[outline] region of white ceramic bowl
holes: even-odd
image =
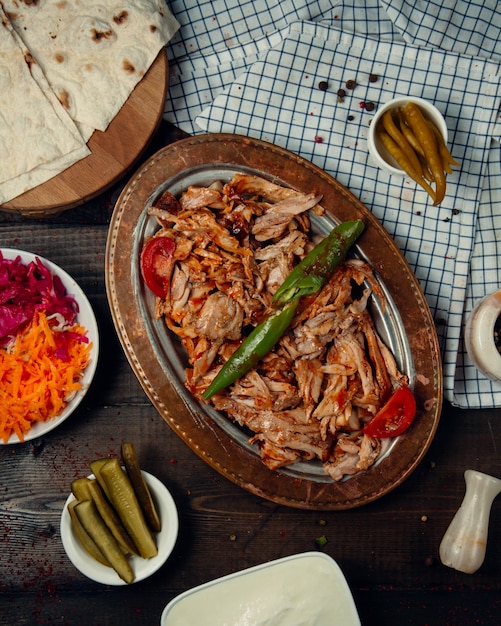
[[[406,175],[404,171],[389,154],[381,143],[377,136],[376,129],[382,117],[387,110],[402,107],[406,104],[411,101],[418,105],[425,116],[435,124],[441,133],[446,144],[448,139],[448,132],[445,120],[439,110],[431,103],[421,98],[409,96],[404,96],[393,99],[380,107],[374,116],[370,125],[367,139],[369,152],[372,158],[378,166],[392,174],[403,176]]]
[[[332,626],[360,626],[360,622],[350,589],[340,568],[332,558],[320,552],[308,552],[287,557],[247,569],[207,583],[179,595],[166,606],[161,617],[161,626],[219,626],[226,624],[241,626],[264,624],[268,626],[299,626],[303,624],[328,624]]]
[[[490,379],[497,381],[501,380],[501,355],[498,350],[495,342],[494,333],[496,322],[501,313],[501,289],[479,300],[468,318],[465,327],[465,343],[468,354],[477,368]]]
[[[179,523],[177,509],[173,497],[162,482],[148,472],[142,472],[157,506],[162,526],[161,531],[156,534],[158,554],[149,560],[136,556],[130,557],[130,562],[135,574],[134,584],[152,575],[166,562],[174,547],[177,539]],[[74,498],[72,493],[66,500],[62,513],[60,525],[61,539],[66,553],[73,564],[82,574],[99,583],[118,586],[126,584],[113,569],[98,562],[86,552],[74,534],[68,509],[68,505]],[[95,478],[92,473],[88,478]]]
[[[1,248],[3,258],[12,260],[19,256],[24,264],[28,264],[38,258],[53,274],[57,274],[61,280],[68,294],[74,297],[79,307],[77,322],[87,330],[87,336],[92,344],[90,360],[81,380],[82,387],[58,416],[46,422],[36,422],[25,436],[24,441],[29,441],[43,436],[58,426],[69,417],[82,401],[93,379],[97,366],[99,350],[99,338],[97,322],[92,308],[85,294],[73,278],[61,268],[46,258],[29,252],[8,248]],[[8,439],[7,444],[20,443],[20,439],[14,434]],[[0,439],[0,445],[4,441]]]

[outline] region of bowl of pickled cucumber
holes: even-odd
[[[63,546],[71,562],[82,574],[99,583],[110,585],[128,585],[142,580],[153,574],[166,562],[176,543],[179,525],[177,509],[173,497],[163,483],[140,467],[133,444],[125,441],[121,448],[121,460],[117,457],[95,459],[89,463],[90,474],[74,479],[71,484],[71,492],[63,507],[60,530]]]

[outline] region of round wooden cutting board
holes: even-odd
[[[53,178],[2,205],[0,209],[30,217],[41,217],[53,215],[80,205],[106,190],[121,178],[134,164],[148,143],[159,124],[163,113],[168,80],[168,63],[165,51],[161,51],[144,77],[137,85],[124,105],[105,132],[95,131],[87,144],[92,153]]]

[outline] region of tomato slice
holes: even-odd
[[[396,390],[385,404],[368,424],[364,427],[362,432],[372,437],[384,438],[397,436],[403,433],[411,424],[416,414],[416,403],[414,395],[411,389],[406,385],[402,385]]]
[[[170,280],[174,264],[175,241],[167,237],[153,237],[147,242],[142,251],[140,260],[141,264],[141,271],[146,284],[151,291],[158,297],[162,298],[166,298],[169,290]]]

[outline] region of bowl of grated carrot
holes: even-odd
[[[97,366],[99,347],[99,338],[96,318],[87,297],[73,278],[54,263],[38,255],[15,249],[0,249],[0,384],[2,391],[0,398],[0,445],[26,442],[45,435],[66,420],[81,403],[93,379]]]

